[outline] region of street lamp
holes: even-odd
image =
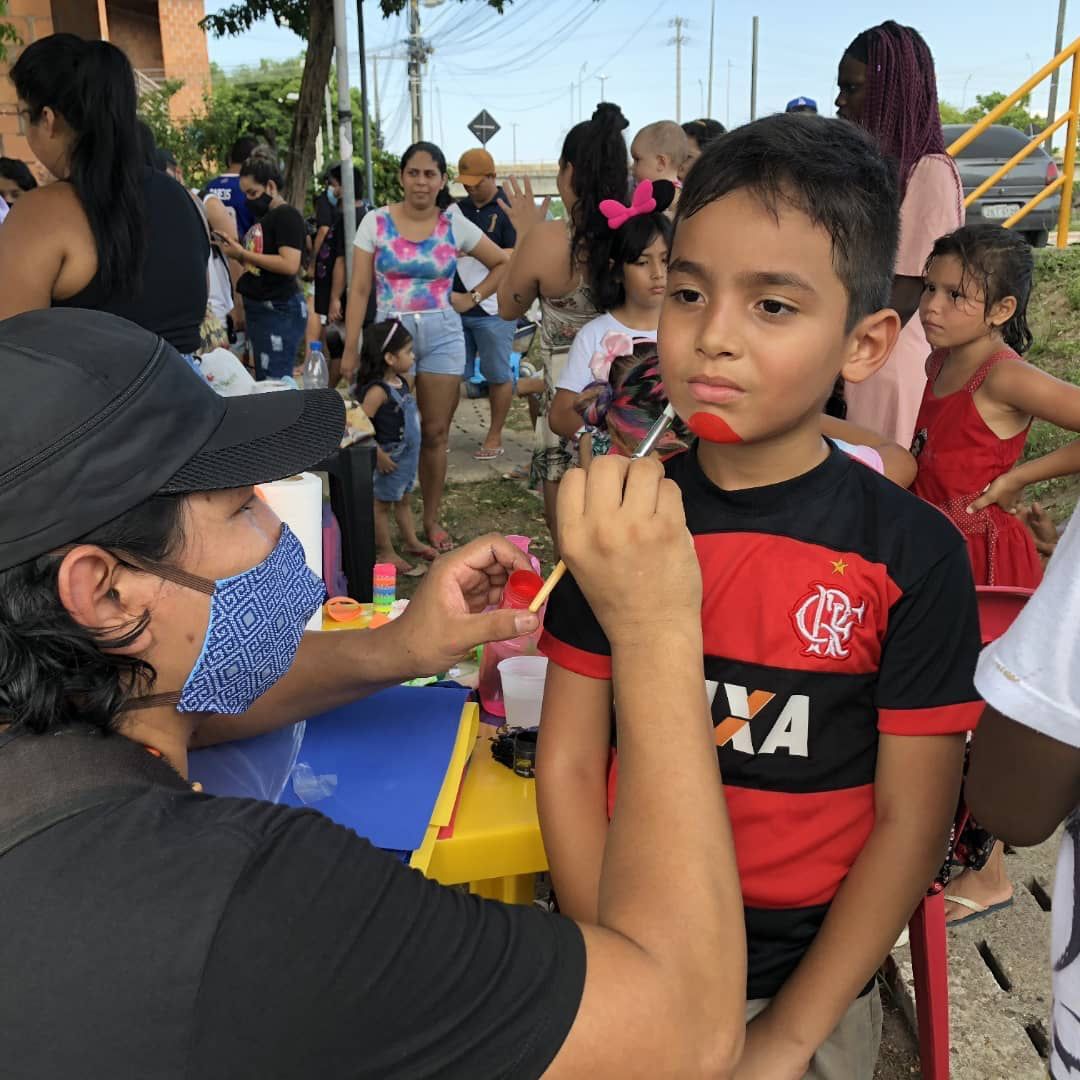
[[[606,81],[610,76],[605,74],[594,76],[600,83],[600,98],[601,102],[606,100],[605,96],[604,85]]]

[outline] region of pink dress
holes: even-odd
[[[866,382],[844,386],[849,420],[883,435],[904,447],[910,446],[926,380],[925,365],[929,349],[917,311],[902,330],[887,363]],[[926,261],[936,240],[964,225],[963,189],[955,164],[948,155],[928,155],[920,160],[912,171],[901,207],[900,238],[895,272],[897,276],[922,278]]]

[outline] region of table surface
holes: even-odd
[[[453,884],[542,872],[547,869],[547,860],[541,837],[536,806],[535,780],[519,777],[491,757],[489,740],[497,729],[483,722],[462,785],[452,838],[437,840],[428,870],[428,876],[444,884]]]

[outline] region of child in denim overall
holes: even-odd
[[[395,550],[390,531],[390,512],[392,507],[406,553],[431,562],[438,553],[417,537],[409,496],[416,482],[421,442],[420,416],[408,377],[414,362],[412,336],[398,320],[390,320],[370,325],[364,333],[357,384],[357,395],[364,411],[372,420],[378,445],[374,490],[375,504],[375,535],[378,561],[393,563],[401,574],[419,577],[425,569],[411,564]]]

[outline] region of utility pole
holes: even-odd
[[[572,128],[575,124],[575,118],[574,97],[575,85],[572,80],[570,83],[570,127]]]
[[[345,0],[333,0],[338,94],[339,151],[342,169],[342,196],[345,231],[345,251],[351,251],[355,236],[356,224],[355,190],[353,172],[352,121],[348,58],[348,43],[346,27]],[[345,258],[347,281],[351,281],[351,259]]]
[[[601,90],[600,91],[600,98],[601,102],[606,101],[605,94],[604,85],[606,81],[610,76],[605,74],[595,76],[600,83]]]
[[[423,110],[421,76],[421,65],[424,58],[424,51],[420,31],[419,0],[409,0],[408,74],[412,120],[412,143],[423,140]]]
[[[324,96],[325,116],[327,139],[327,158],[331,157],[333,152],[334,142],[332,110],[332,100],[329,83],[324,89]]]
[[[377,128],[382,135],[380,99],[378,68],[378,62],[380,58],[378,54],[373,54],[372,58],[373,64],[373,77],[375,120]]]
[[[367,65],[363,9],[363,0],[356,0],[357,11],[359,56],[361,83],[363,138],[362,142],[365,165],[366,200],[369,207],[375,207],[372,153],[370,103],[367,74]]]
[[[752,59],[750,117],[751,121],[755,120],[757,115],[757,86],[758,64],[758,43],[759,17],[754,15],[752,25]]]
[[[513,143],[513,162],[516,166],[517,162],[516,135],[516,130],[519,125],[516,121],[511,123]]]
[[[712,0],[710,18],[709,47],[708,82],[707,105],[705,116],[712,118],[713,75],[714,67],[714,41],[715,19],[715,0]]]
[[[1047,118],[1048,126],[1055,123],[1060,71],[1060,67],[1054,70],[1051,77]],[[1067,0],[1059,0],[1058,16],[1055,41],[1054,55],[1057,56],[1062,51]],[[1047,150],[1052,153],[1053,136],[1051,136]]]
[[[583,82],[588,63],[586,62],[581,65],[577,84],[578,88],[578,106],[579,120],[583,120]]]
[[[727,63],[726,107],[726,116],[725,125],[729,130],[731,125],[731,85],[732,61],[728,58]]]
[[[680,16],[673,19],[668,23],[675,28],[675,37],[668,42],[675,45],[676,54],[676,121],[681,123],[681,75],[682,71],[681,58],[682,46],[688,42],[683,33],[683,29],[687,24],[687,20]]]

